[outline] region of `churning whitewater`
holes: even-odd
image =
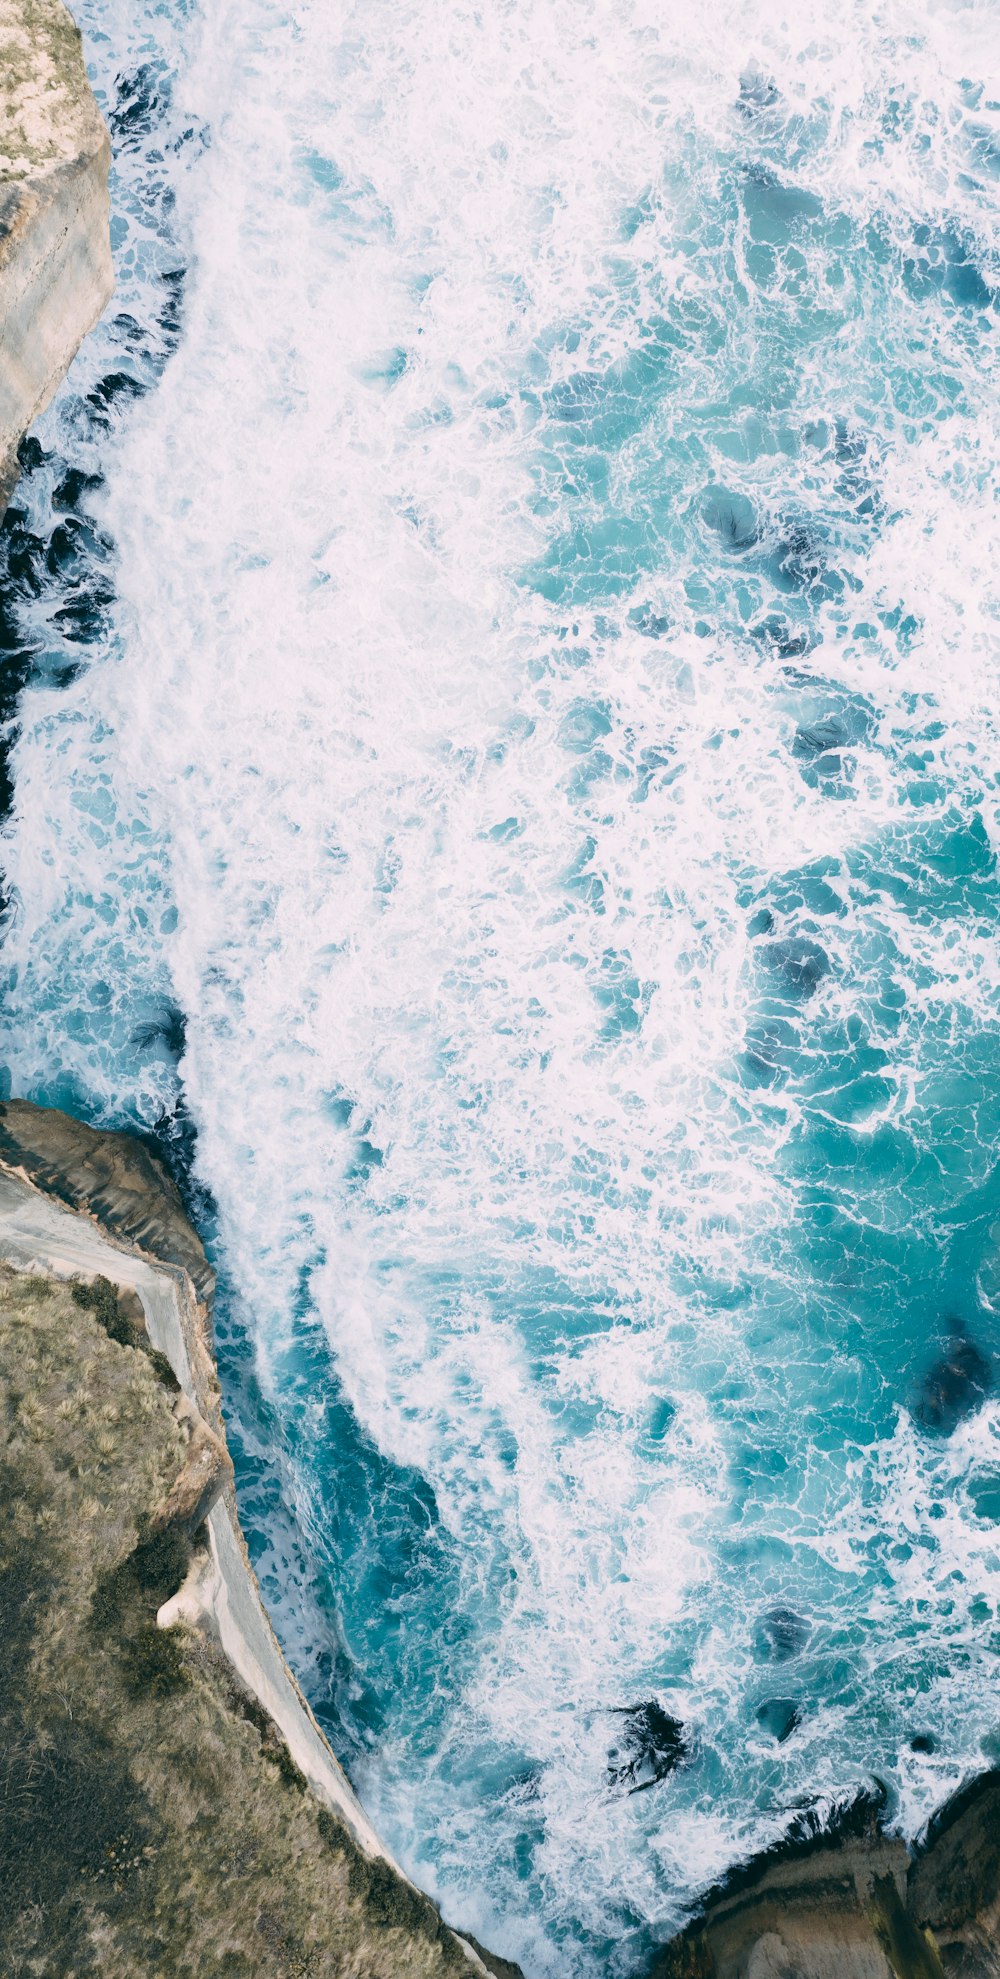
[[[880,1783],[905,1833],[998,1748],[1000,1410],[992,1395],[1000,1326],[997,602],[1000,21],[991,2],[820,0],[681,10],[648,0],[139,4],[86,0],[80,12],[116,145],[117,303],[40,432],[4,543],[24,685],[10,759],[3,1057],[13,1091],[156,1132],[188,1154],[221,1277],[220,1356],[247,1533],[285,1647],[378,1827],[446,1914],[540,1978],[636,1972],[708,1882],[795,1817]]]

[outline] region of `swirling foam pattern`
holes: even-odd
[[[810,1804],[881,1778],[906,1833],[989,1751],[997,1712],[1000,1450],[996,1149],[1000,1130],[997,609],[1000,28],[993,2],[809,0],[725,11],[628,1],[207,0],[187,8],[85,0],[97,81],[116,120],[119,304],[45,424],[8,541],[23,687],[6,849],[5,1058],[14,1088],[191,1144],[223,1278],[219,1336],[247,1529],[284,1643],[381,1828],[449,1915],[540,1975],[633,1974],[707,1881]],[[639,1793],[614,1773],[621,1709],[653,1698],[685,1727],[686,1763]],[[925,1387],[948,1337],[970,1380]]]

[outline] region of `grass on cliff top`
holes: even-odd
[[[409,1979],[469,1970],[431,1905],[387,1867],[363,1858],[340,1821],[314,1799],[267,1714],[241,1687],[216,1645],[190,1630],[156,1628],[156,1611],[181,1583],[192,1560],[192,1540],[180,1530],[162,1530],[156,1516],[185,1460],[185,1435],[172,1413],[175,1385],[146,1342],[139,1310],[105,1284],[78,1289],[0,1267],[0,1513],[0,1971],[14,1979],[137,1979],[137,1975],[255,1978]]]

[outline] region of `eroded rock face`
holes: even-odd
[[[797,1834],[735,1871],[706,1901],[701,1915],[665,1950],[650,1979],[1000,1979],[1000,1772],[991,1771],[970,1782],[941,1809],[913,1849],[883,1831],[878,1797],[863,1797],[823,1831]]]
[[[93,1130],[65,1113],[17,1099],[0,1104],[0,1162],[25,1175],[36,1186],[74,1208],[93,1215],[116,1236],[166,1263],[178,1265],[188,1273],[200,1299],[210,1304],[215,1280],[200,1242],[187,1219],[178,1189],[154,1155],[136,1138],[120,1132]]]
[[[26,430],[49,402],[84,336],[95,324],[113,291],[108,196],[109,139],[87,81],[79,32],[60,0],[0,0],[0,517],[17,478],[17,444]]]

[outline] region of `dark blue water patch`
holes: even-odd
[[[814,721],[801,723],[796,729],[792,745],[792,752],[802,765],[803,778],[817,785],[826,780],[840,775],[843,767],[843,752],[848,742],[847,725],[839,714],[829,714]]]
[[[858,749],[873,746],[877,728],[875,712],[870,702],[833,682],[815,678],[802,669],[792,684],[798,691],[787,695],[798,718],[790,748],[804,782],[811,788],[829,793],[844,793],[852,778]]]
[[[121,74],[116,78],[113,99],[106,109],[106,115],[116,154],[138,149],[144,140],[163,125],[171,110],[172,98],[172,81],[164,62],[147,62],[130,74]]]
[[[760,537],[760,522],[755,504],[747,494],[716,485],[706,490],[701,501],[701,516],[705,526],[718,541],[725,552],[740,553],[756,545]]]
[[[873,906],[883,892],[902,911],[934,921],[980,918],[994,922],[1000,905],[996,859],[988,831],[978,807],[960,808],[956,804],[925,822],[915,815],[912,823],[901,822],[874,846],[859,848],[852,857],[853,889],[858,906]]]
[[[186,1042],[186,1017],[180,1007],[170,1000],[165,1000],[148,1015],[141,1020],[132,1033],[132,1041],[139,1052],[162,1052],[175,1063],[182,1057]]]
[[[677,1413],[676,1403],[667,1397],[658,1396],[653,1399],[649,1409],[646,1425],[646,1434],[650,1442],[655,1446],[663,1446]]]
[[[795,627],[784,614],[772,613],[751,626],[750,636],[765,650],[781,661],[789,662],[802,660],[816,645],[816,633],[808,627]],[[794,683],[809,682],[812,676],[799,667],[786,666],[784,670],[786,678]]]
[[[158,278],[164,296],[158,314],[158,322],[162,348],[165,355],[170,355],[179,343],[183,327],[184,292],[187,271],[183,266],[162,271]]]
[[[106,428],[110,428],[112,408],[120,408],[121,401],[141,397],[147,389],[145,381],[124,370],[118,370],[106,374],[85,396],[96,417]]]
[[[363,1665],[346,1650],[337,1623],[337,1597],[319,1545],[310,1548],[289,1508],[292,1494],[289,1460],[284,1448],[285,1420],[264,1397],[254,1368],[252,1347],[240,1323],[234,1319],[235,1293],[223,1274],[217,1290],[215,1341],[228,1443],[233,1460],[241,1524],[265,1602],[279,1621],[285,1602],[307,1616],[318,1616],[307,1643],[285,1641],[288,1656],[339,1758],[348,1772],[379,1734],[385,1721],[376,1691],[367,1680]]]
[[[630,610],[628,614],[628,623],[643,636],[652,639],[662,639],[671,629],[671,620],[666,616],[656,612],[650,604],[644,604]]]
[[[777,933],[814,934],[816,920],[828,917],[843,917],[847,910],[841,892],[846,876],[844,864],[839,857],[822,855],[810,863],[772,877],[765,888],[759,890],[742,884],[737,892],[740,905],[757,913],[770,912],[772,917],[769,927]],[[766,893],[766,901],[761,901],[760,892]]]
[[[760,1018],[748,1025],[744,1048],[736,1063],[741,1081],[749,1091],[781,1088],[799,1063],[801,1043],[800,1030],[787,1020]]]
[[[373,1131],[372,1123],[349,1094],[337,1085],[324,1098],[324,1110],[328,1118],[344,1132],[344,1181],[352,1191],[363,1190],[374,1175],[384,1167],[386,1152],[371,1138]]]
[[[0,820],[9,816],[13,793],[9,764],[11,746],[17,735],[12,723],[20,698],[33,670],[33,651],[25,630],[24,606],[39,595],[43,582],[46,548],[44,540],[29,527],[27,508],[11,503],[0,527]],[[22,441],[19,457],[23,475],[45,459],[37,440]]]
[[[976,1517],[991,1524],[1000,1524],[1000,1475],[981,1475],[972,1479],[969,1488],[970,1500]]]
[[[355,1143],[353,1151],[345,1171],[345,1178],[348,1184],[360,1188],[365,1186],[375,1172],[383,1167],[385,1158],[384,1151],[372,1142],[365,1133],[360,1133]]]
[[[21,443],[21,479],[0,531],[0,717],[4,726],[0,751],[0,815],[7,815],[12,796],[7,759],[15,733],[10,721],[25,686],[35,677],[57,687],[67,686],[77,677],[86,649],[103,650],[111,635],[114,546],[93,519],[90,502],[102,486],[101,458],[105,442],[127,419],[131,406],[154,384],[179,334],[184,270],[174,267],[163,271],[164,304],[145,325],[125,310],[103,324],[85,346],[76,370],[91,366],[91,380],[64,401],[60,435],[75,447],[76,459],[55,449],[45,452],[34,436]],[[155,224],[162,225],[165,187],[143,187],[146,203],[160,201]],[[125,361],[107,369],[107,351],[118,346]]]
[[[104,485],[104,477],[101,473],[87,472],[79,467],[68,467],[52,492],[51,503],[53,510],[76,515],[86,510],[86,498]]]
[[[779,523],[773,531],[774,540],[765,565],[767,575],[775,592],[779,594],[807,593],[814,602],[821,603],[842,597],[844,579],[830,564],[824,533],[814,522],[787,520]]]
[[[744,71],[740,78],[737,108],[744,117],[756,123],[760,121],[762,113],[773,111],[782,101],[776,82],[760,68],[751,66]]]

